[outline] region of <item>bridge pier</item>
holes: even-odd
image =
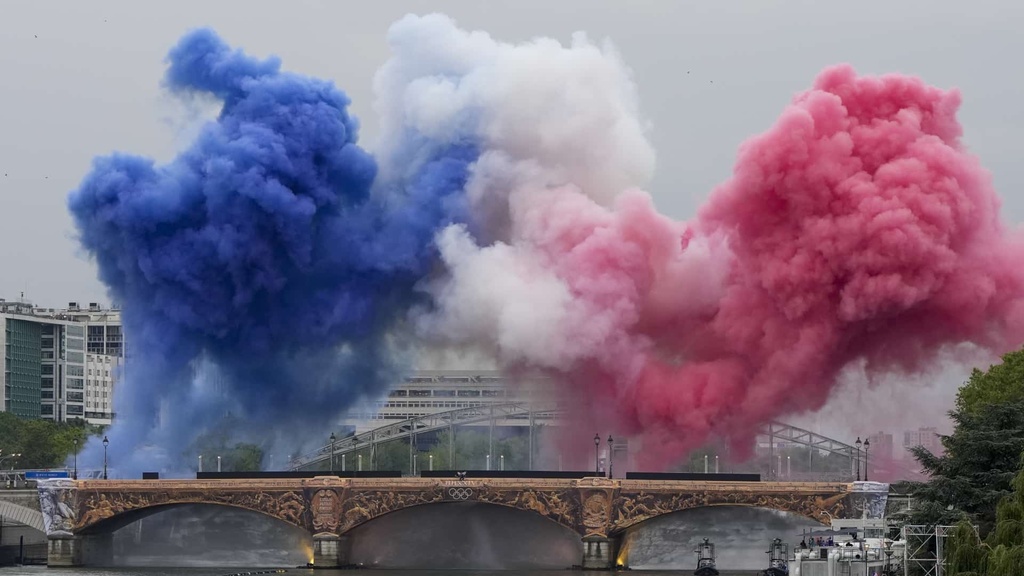
[[[113,535],[108,533],[82,536],[60,535],[48,538],[47,557],[47,566],[52,567],[103,566],[112,564],[113,558]]]
[[[332,568],[344,566],[348,564],[350,542],[348,536],[340,536],[330,533],[320,533],[313,536],[313,565],[318,568]]]
[[[581,565],[584,570],[609,570],[615,568],[615,563],[618,545],[618,539],[598,536],[587,536],[582,539],[584,546],[584,550]]]

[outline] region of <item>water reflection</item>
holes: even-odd
[[[485,503],[463,502],[411,507],[383,516],[351,531],[351,561],[355,564],[384,568],[511,569],[564,569],[580,563],[583,550],[579,535],[567,528],[533,513]]]
[[[799,542],[802,529],[821,529],[821,524],[797,515],[766,509],[732,506],[718,506],[688,510],[658,517],[638,525],[627,532],[620,550],[620,560],[632,568],[642,570],[693,569],[696,557],[693,552],[702,538],[709,538],[716,546],[719,570],[754,570],[766,568],[767,558],[766,551],[771,540],[777,537],[786,542]]]

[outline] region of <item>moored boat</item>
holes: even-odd
[[[789,576],[788,555],[788,545],[784,543],[778,538],[773,540],[767,553],[769,556],[769,567],[759,573],[762,576]]]

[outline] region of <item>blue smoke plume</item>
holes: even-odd
[[[450,146],[422,164],[411,178],[386,186],[374,184],[378,165],[357,143],[358,123],[347,112],[348,98],[330,82],[281,71],[278,58],[256,59],[226,45],[212,30],[191,31],[169,52],[166,85],[174,94],[212,96],[223,103],[218,118],[204,126],[194,143],[166,165],[124,153],[99,158],[68,202],[84,248],[96,258],[101,279],[121,306],[128,341],[126,369],[115,399],[116,420],[109,433],[112,466],[123,476],[147,469],[172,469],[191,440],[230,413],[248,438],[327,436],[332,419],[361,397],[392,384],[400,369],[388,351],[388,341],[401,330],[407,309],[417,301],[415,285],[436,264],[432,239],[439,227],[467,219],[462,190],[477,152],[472,144]],[[99,461],[101,447],[91,444],[83,460]]]

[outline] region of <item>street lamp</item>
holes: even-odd
[[[856,449],[856,464],[857,468],[856,475],[856,480],[860,482],[860,452],[862,444],[861,440],[858,435],[855,443]]]
[[[72,479],[77,480],[77,458],[79,441],[76,437],[73,441],[74,445],[74,467],[72,477]]]
[[[500,455],[500,470],[504,471],[505,470],[505,466],[504,461],[505,463],[504,455]]]
[[[868,481],[868,471],[869,453],[870,443],[869,439],[865,439],[863,447],[864,447],[864,481]]]
[[[608,440],[609,449],[608,462],[608,478],[613,478],[613,439],[611,435],[609,435]]]
[[[599,434],[595,434],[594,440],[595,450],[595,475],[599,473],[599,452],[600,438]]]
[[[203,471],[203,457],[201,453],[199,456],[198,454],[198,472],[202,473]]]
[[[0,457],[0,466],[4,460],[12,460],[11,468],[13,471],[13,461],[17,460],[21,455],[21,453],[13,453],[15,454],[10,454],[6,456]]]
[[[329,438],[331,445],[330,470],[332,474],[334,473],[335,451],[335,446],[337,438],[334,432],[332,432]]]
[[[107,467],[108,465],[107,450],[109,443],[107,436],[105,435],[102,442],[104,449],[104,459],[103,478],[104,480],[108,479],[108,474]]]

